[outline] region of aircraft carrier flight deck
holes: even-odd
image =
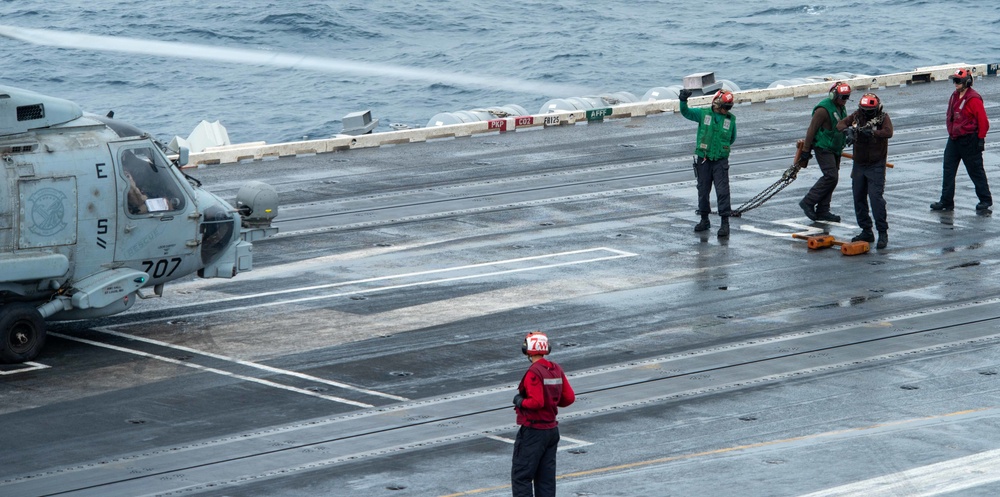
[[[1000,218],[974,208],[978,200],[963,166],[959,169],[954,212],[928,209],[940,196],[946,105],[953,86],[942,81],[876,89],[894,125],[886,183],[889,247],[847,257],[835,249],[812,250],[791,235],[828,233],[843,241],[858,234],[850,189],[851,160],[844,158],[832,207],[842,222],[810,222],[797,204],[820,174],[814,159],[782,193],[733,221],[729,238],[717,238],[718,215],[709,231],[694,233],[696,194],[691,159],[697,125],[673,113],[206,167],[186,171],[223,198],[233,198],[244,179],[257,179],[275,186],[280,199],[277,236],[254,242],[254,269],[230,280],[189,278],[167,286],[163,298],[139,301],[129,312],[100,320],[52,323],[46,348],[34,362],[0,369],[0,425],[4,426],[0,495],[135,496],[499,496],[508,495],[515,417],[510,401],[529,362],[519,352],[524,333],[543,329],[579,398],[560,412],[559,495],[571,496],[1000,495]],[[776,182],[789,166],[818,96],[736,105],[738,136],[729,162],[734,208]],[[1000,129],[1000,80],[976,78],[994,129]],[[1000,143],[990,132],[983,157],[994,191],[1000,191]],[[855,91],[847,107],[854,109],[863,91]]]

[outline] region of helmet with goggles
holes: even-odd
[[[849,100],[852,91],[850,86],[846,83],[838,81],[831,86],[829,90],[829,96],[831,100],[843,102]]]
[[[728,111],[734,106],[735,100],[734,94],[732,92],[723,89],[718,91],[714,96],[712,102],[712,106],[718,106]]]
[[[866,93],[861,98],[859,102],[859,108],[867,118],[872,118],[882,113],[882,105],[879,97],[872,93]]]
[[[971,87],[973,83],[973,77],[970,71],[964,68],[959,68],[950,78],[956,84],[962,83],[966,89],[967,88]]]

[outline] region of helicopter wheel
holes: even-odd
[[[34,306],[22,303],[13,303],[0,306],[0,362],[7,363],[19,363],[29,361],[36,357],[44,345],[46,330],[44,319]]]

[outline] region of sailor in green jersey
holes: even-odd
[[[799,167],[806,167],[812,149],[815,153],[822,175],[799,204],[808,218],[814,220],[840,222],[840,216],[830,213],[830,206],[833,192],[838,184],[841,156],[846,144],[846,137],[842,131],[837,130],[837,123],[847,116],[845,105],[850,98],[851,88],[847,83],[837,82],[830,88],[828,97],[819,102],[813,109],[811,122],[808,128]]]
[[[708,216],[711,211],[709,196],[713,185],[715,186],[718,212],[721,217],[721,225],[717,235],[726,238],[729,234],[729,218],[731,214],[730,188],[728,175],[730,148],[737,135],[735,116],[729,113],[734,104],[734,94],[726,90],[719,90],[713,98],[711,109],[697,108],[693,109],[688,107],[687,100],[693,93],[685,88],[679,92],[680,110],[684,117],[698,123],[695,165],[694,166],[697,180],[698,200],[698,212],[701,216],[701,220],[693,230],[697,232],[708,230],[711,226]]]

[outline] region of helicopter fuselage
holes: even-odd
[[[0,335],[0,361],[25,360],[38,352],[35,348],[11,354],[10,350],[29,349],[31,329],[39,319],[80,319],[111,315],[131,308],[143,288],[152,288],[154,294],[161,295],[164,283],[195,273],[202,277],[230,277],[252,268],[251,244],[241,238],[241,216],[235,208],[180,172],[178,161],[171,161],[155,141],[137,129],[109,118],[84,114],[71,102],[0,86],[0,329]],[[276,194],[258,184],[251,190],[255,198],[266,198],[274,204],[260,211],[269,219],[276,214]],[[253,212],[253,206],[241,204],[246,213]]]
[[[28,280],[14,281],[0,274],[0,299],[24,301],[46,300],[66,285],[108,269],[130,268],[148,275],[141,287],[155,286],[200,270],[239,236],[239,220],[230,207],[210,193],[194,188],[171,164],[149,137],[121,138],[98,120],[94,124],[78,123],[70,128],[51,128],[0,138],[0,154],[3,158],[0,187],[7,191],[0,198],[0,249],[0,268],[13,264]],[[117,305],[100,308],[60,310],[53,318],[95,317],[126,310],[135,301],[128,291]],[[206,220],[203,210],[216,210],[214,219]],[[202,234],[202,224],[210,224],[214,229]]]

